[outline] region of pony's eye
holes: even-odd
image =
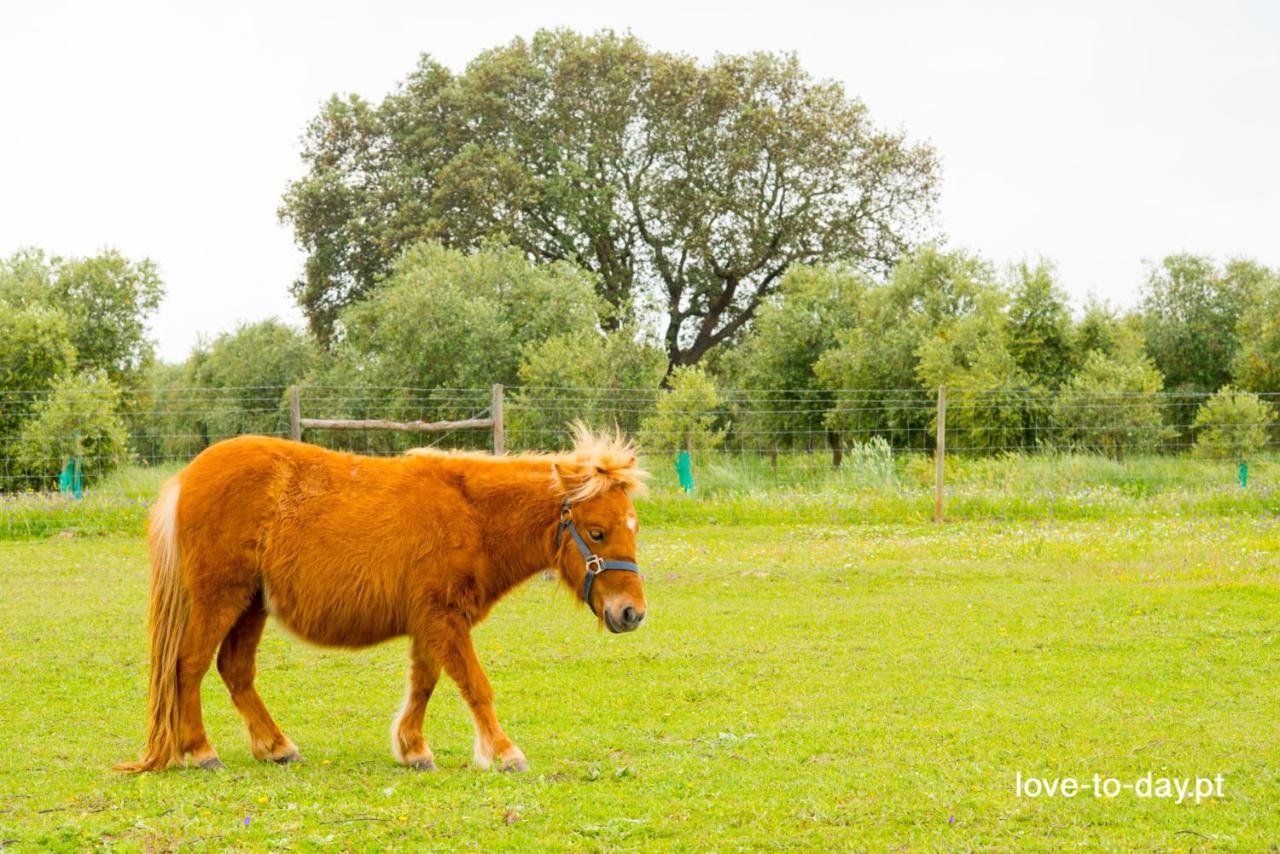
[[[605,534],[603,531],[596,529],[589,530],[589,538],[595,542],[603,542],[605,539]]]

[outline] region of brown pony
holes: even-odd
[[[421,733],[424,711],[442,669],[455,681],[475,723],[474,760],[482,769],[527,770],[526,759],[497,724],[490,688],[469,634],[503,595],[540,570],[554,567],[613,633],[634,630],[645,616],[645,598],[634,560],[638,525],[630,494],[644,485],[632,446],[617,436],[594,436],[578,426],[575,449],[566,453],[505,456],[418,451],[394,459],[360,456],[272,438],[242,437],[212,445],[164,485],[151,515],[150,676],[146,749],[141,760],[116,766],[129,772],[161,770],[190,757],[201,769],[223,768],[203,729],[199,691],[216,650],[218,670],[247,726],[252,752],[259,760],[297,761],[300,753],[271,717],[254,687],[255,655],[268,613],[301,638],[326,646],[364,647],[405,633],[412,639],[407,699],[392,726],[391,743],[396,761],[418,770],[434,770],[434,758]]]

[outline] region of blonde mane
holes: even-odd
[[[615,487],[620,487],[630,494],[644,494],[649,473],[639,467],[635,445],[618,430],[596,432],[580,421],[574,421],[568,427],[575,444],[571,450],[559,452],[525,452],[497,457],[481,452],[417,448],[406,451],[405,456],[456,458],[480,460],[489,462],[530,461],[549,463],[556,490],[570,501],[577,502],[596,497]]]

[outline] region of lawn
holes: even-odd
[[[445,680],[428,710],[426,732],[441,771],[420,775],[393,764],[386,729],[402,698],[407,645],[400,641],[357,653],[313,649],[270,626],[260,656],[259,690],[307,762],[286,768],[256,763],[216,673],[204,683],[206,725],[229,770],[120,777],[109,765],[137,754],[143,736],[145,551],[138,537],[75,537],[0,545],[0,845],[17,848],[368,849],[431,847],[495,850],[754,849],[1265,848],[1280,841],[1280,523],[1272,512],[1100,519],[966,521],[949,524],[650,524],[641,531],[651,617],[635,635],[608,636],[558,587],[537,577],[500,606],[476,634],[504,726],[531,761],[527,775],[502,775],[470,769],[471,724],[454,687]],[[1223,796],[1182,803],[1133,795],[1019,798],[1017,777],[1135,780],[1146,776],[1223,777]]]

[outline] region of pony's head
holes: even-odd
[[[647,473],[638,468],[634,447],[619,434],[593,434],[581,424],[572,425],[576,447],[552,461],[553,488],[562,501],[561,518],[556,533],[556,562],[562,581],[575,590],[609,630],[616,633],[636,630],[646,613],[644,590],[636,562],[638,521],[631,495],[643,490]]]

